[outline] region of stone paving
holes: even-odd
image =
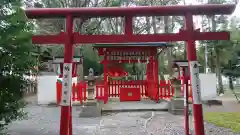
[[[184,135],[184,120],[183,116],[175,116],[170,114],[166,112],[132,112],[112,113],[106,114],[101,117],[97,118],[78,118],[79,108],[77,106],[73,108],[73,134],[76,135],[138,135]],[[29,106],[25,110],[29,112],[29,116],[27,120],[17,121],[9,125],[9,134],[14,135],[59,135],[59,128],[60,108],[58,107]],[[216,127],[205,122],[206,135],[240,135],[238,134],[233,134],[230,130]]]
[[[106,114],[99,118],[78,118],[78,114],[79,110],[76,106],[73,109],[73,132],[75,135],[79,134],[84,135],[115,135],[113,134],[120,135],[146,135],[151,134],[152,130],[149,126],[148,123],[155,114],[156,113],[150,112],[134,112],[130,113],[126,112],[122,113],[116,113]],[[13,123],[9,126],[9,134],[14,135],[58,135],[59,127],[60,109],[57,107],[50,107],[32,106],[28,106],[25,110],[29,112],[29,116],[28,120],[17,121]],[[176,119],[178,117],[169,117],[167,112],[157,112],[157,115],[161,116],[165,119],[158,121],[161,123],[172,119]],[[183,122],[181,117],[179,120],[181,124],[179,129],[183,128],[182,126]],[[176,133],[171,133],[174,135]]]
[[[97,118],[80,118],[78,117],[80,110],[81,112],[80,106],[73,106],[73,134],[76,135],[184,135],[184,117],[180,116],[172,115],[166,112],[131,112],[111,113],[105,114],[101,117]],[[36,105],[35,98],[30,99],[30,105],[25,109],[29,116],[27,120],[16,121],[9,125],[8,130],[9,135],[59,135],[60,111],[60,107],[40,106]],[[215,126],[205,122],[205,129],[206,135],[240,135],[236,133],[232,133],[230,129],[227,129]],[[239,104],[232,106],[227,104],[221,107],[205,107],[204,111],[227,111],[225,110],[239,111]],[[132,107],[137,107],[136,105],[128,103]],[[149,107],[149,102],[144,103]],[[227,109],[223,107],[227,105]],[[127,107],[121,106],[125,108]]]

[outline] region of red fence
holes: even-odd
[[[129,81],[121,80],[112,80],[111,82],[110,80],[108,84],[109,88],[109,97],[119,97],[120,95],[120,88],[139,88],[141,93],[141,96],[144,97],[146,92],[146,81],[144,80],[133,80]]]
[[[169,80],[168,81],[162,80],[160,80],[159,87],[159,97],[160,99],[169,98],[173,96],[174,94],[174,88],[171,84]]]
[[[80,101],[80,103],[83,103],[83,101],[86,101],[87,93],[86,91],[87,87],[87,83],[83,82],[78,83],[77,85],[74,83],[73,82],[72,89],[72,101]],[[59,104],[61,100],[62,96],[62,83],[60,82],[56,82],[56,94],[57,104]]]
[[[101,82],[96,82],[96,92],[95,90],[96,94],[96,99],[100,100],[104,100],[106,96],[105,97],[105,93],[104,89],[105,91],[104,86],[105,88],[104,83],[103,81]]]
[[[174,88],[171,86],[170,81],[166,81],[162,80],[157,84],[152,83],[153,85],[152,89],[149,88],[149,81],[145,80],[133,80],[129,81],[121,80],[112,80],[108,82],[107,86],[104,86],[104,82],[96,82],[96,99],[101,100],[107,101],[108,99],[109,98],[120,97],[120,89],[123,88],[136,88],[140,89],[141,98],[149,98],[156,101],[156,102],[160,99],[171,98],[174,94]],[[86,101],[87,93],[87,83],[83,81],[77,84],[73,83],[72,88],[72,101],[78,101],[83,104],[83,101]],[[56,82],[56,87],[57,103],[59,104],[61,100],[62,89],[62,85],[61,82]],[[109,90],[105,91],[105,87]]]

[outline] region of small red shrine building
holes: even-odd
[[[99,56],[103,56],[103,60],[100,62],[104,67],[104,88],[105,102],[107,102],[109,95],[109,89],[113,89],[109,77],[110,73],[116,72],[123,73],[124,69],[121,67],[119,67],[119,64],[128,63],[132,64],[135,63],[147,63],[146,80],[135,80],[130,84],[139,86],[140,87],[127,87],[123,85],[128,85],[129,81],[125,80],[118,83],[118,86],[123,86],[118,89],[120,96],[120,101],[137,101],[141,100],[141,95],[143,95],[143,91],[145,91],[145,95],[158,102],[159,96],[159,91],[158,87],[157,87],[159,83],[158,70],[159,65],[157,55],[165,49],[170,46],[163,42],[150,42],[148,43],[126,43],[96,44],[92,47],[97,48]],[[117,67],[112,65],[118,65]],[[141,87],[140,85],[145,85]],[[145,90],[141,89],[144,88]]]

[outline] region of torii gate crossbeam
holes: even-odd
[[[32,18],[36,19],[41,18],[66,18],[66,31],[57,35],[39,35],[31,37],[34,44],[64,44],[64,61],[63,82],[61,112],[60,135],[72,135],[72,131],[71,102],[70,102],[72,78],[72,72],[73,44],[80,43],[112,43],[135,42],[150,42],[183,41],[187,41],[187,52],[190,70],[193,96],[193,110],[195,122],[195,135],[204,135],[204,128],[201,99],[201,93],[199,85],[199,73],[198,66],[195,66],[197,62],[195,40],[229,40],[230,37],[228,32],[201,32],[198,30],[194,30],[193,25],[193,15],[207,15],[230,14],[234,11],[236,5],[230,4],[221,5],[217,4],[218,5],[194,5],[186,6],[184,5],[170,6],[135,7],[122,7],[100,8],[40,8],[28,9],[25,11],[28,18]],[[185,29],[178,32],[180,33],[170,34],[157,34],[137,35],[133,34],[133,25],[132,18],[136,16],[185,16]],[[80,18],[85,19],[95,17],[125,17],[125,34],[121,35],[84,35],[73,32],[73,18]]]

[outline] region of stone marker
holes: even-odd
[[[96,100],[95,89],[95,81],[94,72],[92,68],[89,69],[89,74],[87,78],[88,87],[87,90],[87,100],[85,104],[84,102],[84,105],[81,110],[79,117],[100,117],[101,115],[101,108],[100,103]]]
[[[168,111],[173,114],[176,115],[183,115],[184,113],[184,99],[181,95],[181,80],[177,79],[171,79],[171,84],[173,85],[174,89],[174,96],[169,102],[169,107]]]

